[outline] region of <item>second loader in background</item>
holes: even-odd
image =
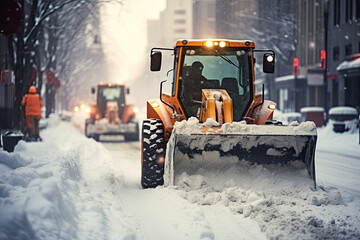
[[[147,101],[147,119],[143,121],[142,136],[142,168],[141,183],[143,188],[155,187],[164,184],[164,165],[166,170],[165,174],[170,174],[169,183],[174,185],[176,173],[190,172],[199,167],[205,170],[207,166],[215,167],[207,156],[217,154],[215,158],[220,161],[218,168],[229,159],[248,162],[252,164],[275,164],[279,166],[287,165],[293,162],[299,163],[307,171],[315,186],[315,148],[317,136],[315,123],[309,122],[300,125],[292,124],[285,126],[278,122],[273,120],[273,112],[276,106],[274,102],[264,99],[264,89],[262,94],[255,94],[255,74],[254,69],[255,61],[254,52],[263,52],[262,62],[264,73],[274,73],[275,53],[271,50],[255,50],[254,42],[246,40],[223,40],[219,39],[207,40],[178,40],[174,48],[152,48],[151,53],[151,71],[160,71],[162,59],[162,52],[170,50],[173,55],[173,71],[173,76],[171,93],[162,93],[162,81],[160,99],[152,99]]]
[[[94,87],[91,92],[96,95],[96,105],[90,107],[90,118],[85,120],[85,135],[99,141],[101,135],[123,135],[125,141],[139,141],[139,127],[135,117],[138,110],[135,106],[126,104],[125,100],[126,96],[124,95],[130,91],[123,85],[114,83],[106,83],[97,85],[97,92]]]

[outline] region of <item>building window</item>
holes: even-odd
[[[346,11],[345,12],[345,21],[346,23],[352,20],[353,16],[353,0],[346,0],[345,5],[346,3],[345,7]]]
[[[174,14],[182,15],[185,15],[186,14],[186,10],[176,10],[175,9]]]
[[[340,23],[340,0],[334,0],[334,26],[339,25]]]
[[[340,57],[339,47],[337,46],[333,48],[333,61],[337,61],[341,58]]]
[[[186,22],[186,20],[184,19],[175,19],[174,22],[176,24],[185,24]]]
[[[345,47],[345,56],[351,55],[352,53],[352,45],[350,44],[346,44]]]
[[[182,28],[180,29],[174,29],[174,33],[186,33],[186,30]]]
[[[215,20],[216,14],[216,4],[214,3],[209,3],[207,7],[207,10],[208,18],[214,18]]]

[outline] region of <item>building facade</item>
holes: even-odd
[[[304,90],[306,98],[306,106],[324,106],[325,102],[325,96],[324,70],[321,69],[321,50],[325,50],[324,40],[325,36],[324,27],[324,14],[326,7],[326,1],[320,0],[299,0],[295,2],[296,34],[297,41],[295,55],[299,62],[299,74],[305,76],[307,80],[307,86]]]
[[[178,39],[191,38],[193,37],[193,0],[167,0],[165,10],[160,13],[159,26],[161,30],[161,35],[160,39],[161,43],[165,46],[173,46]]]
[[[356,0],[330,0],[328,3],[328,15],[327,62],[328,77],[327,78],[327,100],[331,106],[341,106],[343,105],[352,106],[360,109],[360,67],[359,60],[360,56],[356,55],[360,52],[360,1]]]
[[[193,37],[196,38],[216,38],[216,1],[214,0],[194,0],[193,3]]]

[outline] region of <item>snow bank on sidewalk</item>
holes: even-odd
[[[86,190],[85,186],[95,179],[104,179],[109,183],[115,178],[121,181],[121,176],[113,176],[110,171],[111,167],[107,166],[110,158],[103,146],[92,140],[87,139],[74,128],[53,116],[48,123],[48,128],[41,133],[44,142],[28,142],[20,141],[16,147],[14,153],[8,153],[0,150],[0,239],[106,239],[106,217],[101,207]],[[121,189],[121,183],[116,186]]]

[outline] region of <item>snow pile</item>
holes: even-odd
[[[76,112],[73,112],[71,119],[71,123],[73,124],[79,129],[83,131],[85,126],[85,121],[88,117],[89,119],[89,113],[87,113],[84,111],[80,111]]]
[[[285,126],[263,125],[248,124],[244,121],[231,123],[224,123],[219,129],[219,123],[212,119],[207,119],[206,123],[199,123],[199,119],[192,117],[188,120],[184,120],[180,122],[175,123],[173,131],[179,134],[187,135],[194,134],[199,134],[204,133],[204,127],[210,128],[206,133],[240,134],[257,135],[316,135],[316,126],[314,122],[310,121],[304,122],[300,124],[296,122],[292,122],[291,124]]]
[[[106,239],[107,222],[103,207],[92,194],[88,192],[86,187],[96,181],[105,181],[109,185],[115,185],[118,192],[122,187],[122,179],[117,170],[109,166],[111,157],[101,153],[106,153],[101,145],[92,140],[86,139],[75,129],[59,121],[57,117],[52,116],[48,123],[48,129],[40,133],[44,142],[29,142],[20,141],[16,147],[14,153],[0,152],[0,239]],[[98,194],[103,194],[100,188]]]
[[[340,63],[336,69],[338,71],[346,70],[351,69],[355,69],[360,67],[360,59],[359,54],[355,54],[348,57],[343,61]]]
[[[355,108],[347,106],[336,106],[338,107],[334,107],[329,110],[329,115],[353,115],[357,116],[358,114],[357,110]]]
[[[294,167],[280,170],[272,167],[254,166],[249,166],[244,163],[232,168],[219,168],[211,172],[200,170],[192,174],[184,173],[176,179],[176,188],[180,195],[192,203],[204,206],[212,206],[223,205],[236,215],[238,214],[254,220],[259,224],[261,231],[265,232],[269,239],[356,239],[360,238],[359,227],[360,216],[347,205],[337,189],[320,187],[316,190],[312,188],[311,182],[306,173],[298,174],[299,170]]]
[[[259,224],[261,231],[265,232],[268,238],[273,239],[358,239],[360,235],[360,215],[352,210],[352,206],[357,206],[352,199],[344,199],[339,190],[333,187],[319,186],[316,190],[302,161],[295,161],[285,166],[278,164],[263,165],[251,164],[245,161],[240,161],[236,156],[230,157],[221,156],[219,152],[209,150],[190,156],[175,150],[174,158],[169,162],[173,165],[165,168],[165,182],[170,185],[174,185],[174,189],[178,190],[180,195],[192,203],[202,206],[215,206],[222,205],[234,214],[255,220]],[[190,150],[198,146],[202,149],[206,149],[206,142],[203,138],[195,136],[203,132],[203,126],[210,128],[214,126],[213,131],[207,131],[210,136],[212,132],[230,134],[256,134],[271,133],[266,128],[270,126],[259,126],[249,125],[244,122],[225,124],[219,130],[218,125],[213,119],[201,124],[195,119],[191,119],[187,122],[183,121],[175,125],[174,129],[177,133],[176,140],[188,146]],[[316,134],[316,128],[314,122],[307,122],[301,123],[293,122],[286,126],[280,126],[279,129],[290,129],[293,134],[304,133],[311,135]],[[213,138],[209,139],[216,145],[220,145],[219,149],[227,152],[226,142],[229,142],[229,137],[217,139]],[[279,133],[284,130],[274,130]],[[276,143],[277,139],[270,140]],[[254,143],[249,141],[249,145]]]

